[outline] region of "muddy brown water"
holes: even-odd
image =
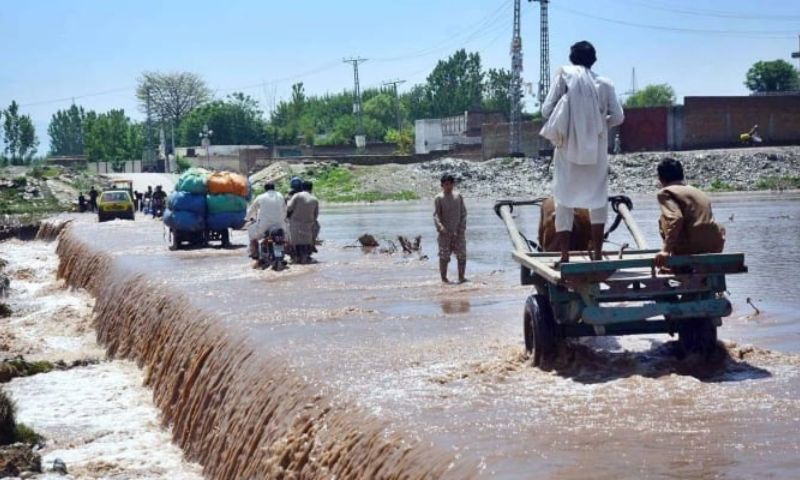
[[[555,371],[546,372],[530,367],[522,352],[521,315],[528,289],[518,285],[518,267],[510,260],[510,243],[488,200],[468,202],[469,284],[443,286],[437,279],[431,209],[427,202],[353,206],[326,206],[321,220],[324,242],[315,265],[294,266],[280,273],[251,270],[243,248],[168,252],[161,225],[148,219],[102,224],[75,222],[61,238],[62,273],[72,284],[87,286],[98,296],[98,335],[114,354],[136,358],[145,367],[157,401],[189,456],[205,463],[207,477],[246,478],[292,472],[306,477],[481,476],[504,478],[796,478],[800,469],[800,304],[798,262],[800,258],[800,197],[788,195],[716,197],[715,214],[728,230],[727,251],[745,251],[750,274],[729,277],[729,290],[735,310],[719,333],[726,344],[710,366],[674,357],[668,336],[586,339],[566,348]],[[384,242],[399,235],[423,235],[423,250],[432,260],[351,249],[358,235],[369,232]],[[634,213],[652,246],[657,246],[657,205],[650,198],[636,198]],[[520,223],[532,234],[538,215],[535,210],[519,210]],[[753,318],[747,296],[763,311]],[[244,245],[245,237],[238,233],[233,241]],[[611,240],[622,241],[622,230]]]

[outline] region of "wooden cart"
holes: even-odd
[[[526,349],[532,356],[534,365],[541,365],[552,358],[563,340],[570,337],[664,333],[677,334],[685,351],[707,354],[714,350],[717,338],[716,332],[722,318],[731,314],[732,306],[725,296],[726,286],[725,274],[746,273],[743,254],[735,253],[670,256],[666,269],[660,271],[654,266],[655,249],[649,249],[629,211],[634,207],[629,197],[616,196],[608,198],[616,217],[605,238],[622,223],[626,226],[637,248],[628,250],[623,246],[617,251],[603,251],[603,260],[591,262],[588,252],[572,252],[569,263],[556,266],[561,253],[544,251],[535,241],[529,240],[520,232],[512,215],[514,207],[540,205],[544,198],[526,201],[497,201],[494,212],[503,220],[514,248],[512,258],[521,265],[521,284],[534,286],[536,293],[528,297],[525,305],[523,329]]]

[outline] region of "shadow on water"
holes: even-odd
[[[677,375],[690,376],[704,382],[731,382],[769,378],[773,375],[767,370],[745,360],[753,350],[718,342],[714,351],[706,355],[700,354],[686,354],[678,341],[661,342],[650,338],[651,348],[644,351],[625,351],[617,352],[602,350],[584,343],[573,341],[566,342],[561,346],[557,355],[544,369],[553,372],[560,376],[585,384],[601,383],[636,376],[651,378],[658,378],[669,375]]]

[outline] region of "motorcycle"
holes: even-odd
[[[258,265],[262,268],[271,268],[276,271],[282,270],[286,266],[285,253],[285,234],[283,228],[269,228],[265,234],[263,239],[258,243]]]
[[[161,218],[163,215],[165,207],[165,198],[154,198],[151,202],[151,209],[153,218]]]

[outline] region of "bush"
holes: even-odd
[[[800,188],[800,176],[771,176],[760,178],[756,184],[756,189],[761,190],[772,190],[795,189]]]
[[[177,157],[176,160],[177,171],[178,173],[182,173],[189,169],[192,166],[189,160],[188,160],[183,157]]]
[[[413,131],[409,129],[400,130],[394,129],[389,129],[385,136],[384,140],[389,143],[396,143],[396,153],[406,155],[413,153],[413,149],[415,140]]]

